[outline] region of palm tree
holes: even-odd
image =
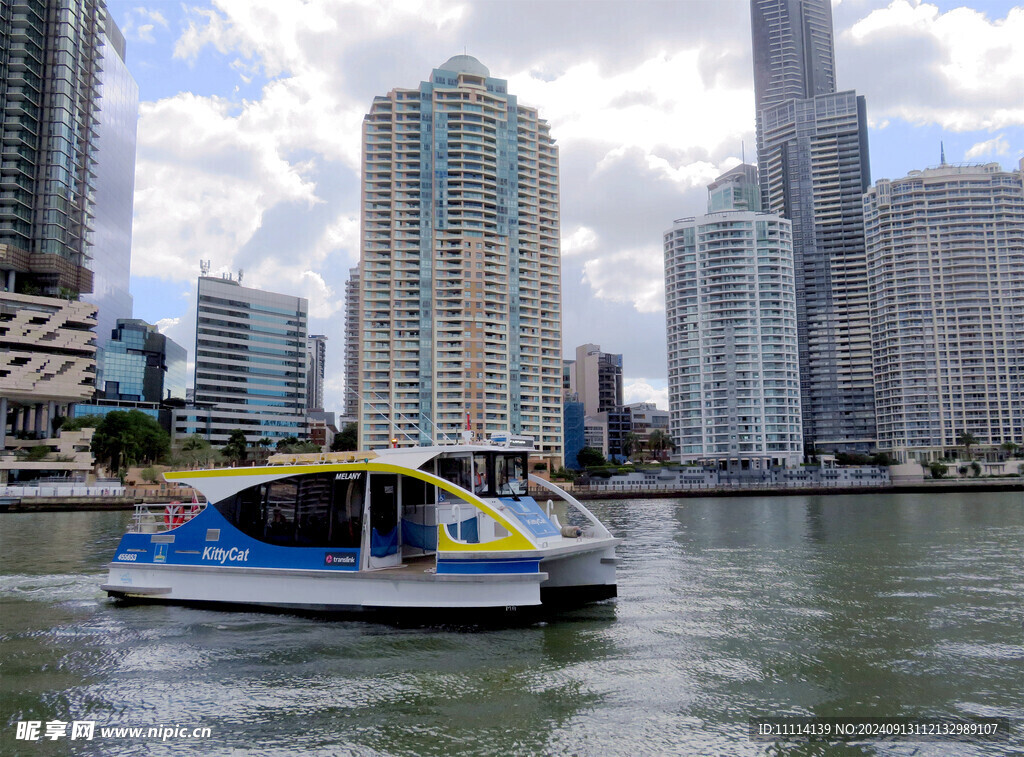
[[[664,450],[670,446],[671,442],[667,434],[662,429],[656,429],[651,432],[648,441],[648,447],[658,460],[662,460]]]
[[[639,437],[634,432],[630,432],[626,434],[621,446],[622,454],[628,459],[633,453],[639,449],[640,443]]]
[[[970,432],[965,430],[959,433],[956,440],[957,444],[963,447],[965,452],[965,456],[969,459],[971,458],[970,451],[971,446],[978,443],[978,439]]]

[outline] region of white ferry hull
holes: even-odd
[[[224,603],[274,608],[289,608],[330,612],[390,609],[499,608],[540,605],[540,584],[548,577],[543,573],[491,576],[461,575],[387,576],[388,572],[337,574],[318,571],[192,566],[153,566],[139,567],[111,564],[105,591],[118,598],[155,600],[171,603]]]
[[[615,547],[619,542],[584,506],[548,482],[529,476],[530,481],[559,495],[566,503],[560,513],[550,500],[543,506],[526,492],[527,453],[504,448],[471,446],[388,450],[362,459],[294,465],[179,472],[167,478],[195,485],[210,505],[172,503],[157,510],[140,505],[132,526],[119,543],[102,589],[118,600],[334,613],[369,612],[470,618],[568,606],[615,596]]]

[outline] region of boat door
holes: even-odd
[[[394,474],[371,473],[370,477],[369,508],[369,558],[368,565],[370,569],[401,565],[401,557],[399,539],[399,513],[398,476]]]

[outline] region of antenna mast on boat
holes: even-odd
[[[374,394],[378,401],[385,402],[391,410],[403,420],[407,421],[413,425],[420,433],[429,438],[434,438],[429,434],[414,421],[409,417],[398,411],[385,399],[381,398],[375,391]],[[432,426],[444,436],[447,441],[452,441],[431,419],[424,415],[423,417],[431,423]]]
[[[432,439],[431,435],[429,434],[414,421],[407,416],[396,410],[392,404],[375,392],[374,393],[376,400],[385,403],[389,409],[402,420],[409,422],[422,434],[427,437]],[[365,398],[353,389],[349,389],[349,391],[363,403],[372,407],[372,404]],[[377,409],[376,413],[389,422],[395,430],[400,430],[391,418],[390,418]],[[451,438],[446,434],[430,419],[423,415],[442,435],[447,441],[451,442]],[[419,441],[410,436],[406,431],[400,432],[408,439],[416,444]]]

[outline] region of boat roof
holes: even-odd
[[[371,451],[361,451],[330,453],[300,453],[296,454],[280,453],[270,456],[267,462],[272,465],[333,464],[374,460],[417,470],[430,460],[443,455],[462,454],[478,454],[487,452],[522,453],[530,453],[537,451],[531,446],[511,446],[487,442],[463,444],[410,447],[384,448]]]
[[[376,451],[378,461],[410,468],[417,469],[430,460],[443,455],[461,454],[477,454],[490,452],[503,453],[528,453],[534,451],[532,448],[512,447],[487,443],[475,444],[439,445],[423,447],[411,447],[382,449]]]

